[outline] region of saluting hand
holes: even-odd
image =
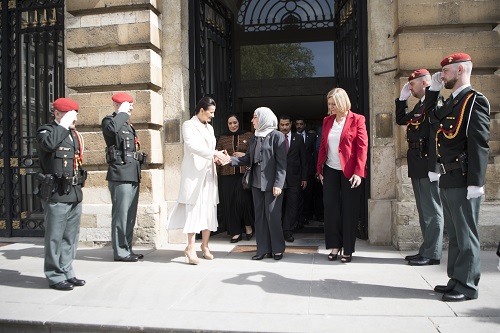
[[[433,74],[431,80],[430,88],[428,88],[432,91],[439,91],[443,89],[444,85],[444,84],[441,78],[442,73],[440,72],[436,72],[438,73]]]
[[[403,87],[400,94],[399,100],[402,101],[406,101],[411,95],[410,87],[410,83],[408,81]]]

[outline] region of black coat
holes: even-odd
[[[79,140],[75,131],[71,131],[53,122],[53,123],[40,126],[37,130],[37,138],[38,152],[42,173],[48,175],[52,175],[57,178],[65,175],[71,177],[75,176],[75,171],[74,164],[75,154],[80,151]],[[70,186],[70,192],[66,194],[59,193],[58,191],[54,192],[48,202],[81,202],[83,197],[81,185]],[[72,139],[68,136],[71,135]]]
[[[137,160],[129,156],[123,159],[123,154],[124,150],[128,154],[136,152],[136,147],[135,140],[137,136],[135,130],[129,123],[130,114],[123,112],[119,112],[105,117],[102,121],[101,125],[105,141],[107,147],[116,146],[118,153],[117,159],[114,162],[108,163],[108,170],[106,180],[111,181],[134,182],[140,182],[141,177],[140,162]]]
[[[307,159],[304,141],[303,142],[303,137],[295,133],[291,133],[290,142],[290,146],[288,150],[287,157],[286,180],[286,187],[300,187],[301,181],[307,181],[308,172]]]
[[[468,86],[454,98],[441,106],[437,103],[439,92],[426,90],[425,109],[435,109],[431,116],[431,123],[434,129],[430,130],[435,132],[435,144],[431,146],[432,154],[436,156],[439,163],[447,164],[456,162],[459,154],[465,152],[468,157],[468,170],[464,175],[461,169],[456,169],[441,175],[440,180],[440,188],[453,188],[471,186],[483,186],[485,182],[486,169],[489,156],[490,114],[490,105],[485,96]]]
[[[411,178],[428,178],[429,154],[429,142],[433,143],[434,142],[429,140],[430,136],[430,123],[428,113],[432,111],[426,110],[423,103],[419,101],[414,107],[412,111],[407,113],[408,105],[407,101],[401,101],[398,99],[395,100],[396,108],[396,123],[399,125],[406,125],[406,140],[408,144],[407,158],[408,166],[408,176]]]

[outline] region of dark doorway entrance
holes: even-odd
[[[39,165],[35,142],[36,128],[49,120],[52,102],[64,94],[64,66],[63,59],[64,4],[64,0],[40,1],[2,1],[0,20],[1,39],[0,45],[1,78],[0,95],[0,157],[0,235],[5,237],[18,236],[44,236],[43,212],[39,199],[33,194],[37,186],[35,178]]]
[[[287,1],[273,0],[196,0],[192,18],[196,21],[190,25],[195,33],[191,57],[194,61],[191,66],[195,71],[192,81],[192,96],[208,94],[222,101],[222,109],[218,103],[214,127],[217,133],[226,130],[226,118],[229,113],[237,114],[244,129],[251,130],[250,121],[256,108],[260,106],[270,107],[277,115],[288,114],[292,119],[305,118],[310,129],[318,129],[327,113],[326,93],[334,87],[343,87],[350,96],[353,111],[364,115],[369,121],[367,75],[367,1],[355,0],[291,0]],[[359,236],[366,239],[367,207],[369,193],[368,180],[364,182],[362,205],[359,218]],[[208,22],[202,14],[209,7],[220,15],[218,19]],[[213,78],[217,83],[213,91],[203,88],[203,82]],[[219,68],[211,78],[207,78],[209,64],[218,64]],[[224,22],[227,26],[211,32],[213,22]],[[200,53],[203,43],[214,46]],[[221,64],[219,59],[225,59]]]
[[[366,49],[367,43],[366,2],[353,0],[280,1],[247,0],[241,3],[235,34],[237,42],[235,46],[237,87],[235,95],[242,119],[251,119],[251,115],[258,106],[269,106],[277,115],[288,114],[293,120],[298,117],[305,118],[310,129],[318,129],[327,113],[325,94],[334,87],[342,87],[347,91],[351,99],[353,111],[365,115],[368,122],[367,53]],[[367,199],[369,195],[368,181],[364,181],[363,188],[362,207],[359,218],[358,237],[367,238]],[[328,59],[330,67],[318,64],[313,59]]]

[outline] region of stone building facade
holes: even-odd
[[[182,233],[165,231],[167,217],[177,197],[183,149],[181,123],[189,118],[190,97],[189,24],[189,0],[99,0],[93,1],[65,0],[66,89],[68,97],[75,99],[81,107],[77,124],[86,141],[86,164],[90,174],[86,187],[80,241],[87,245],[100,245],[110,241],[111,204],[105,177],[104,143],[100,129],[100,120],[112,111],[111,94],[123,90],[134,96],[133,123],[149,156],[149,166],[143,171],[135,242],[149,247],[186,241]],[[450,53],[467,52],[472,56],[474,64],[472,86],[487,96],[491,104],[491,160],[488,166],[486,192],[480,215],[480,235],[483,246],[494,246],[500,239],[500,220],[496,217],[500,212],[500,130],[500,96],[496,91],[500,84],[500,37],[499,33],[500,9],[496,0],[393,0],[370,0],[367,4],[368,77],[370,152],[370,194],[368,200],[368,226],[369,242],[378,245],[390,245],[403,250],[416,248],[420,240],[420,229],[410,181],[407,172],[404,130],[394,123],[394,101],[409,74],[416,68],[426,68],[433,72],[438,71],[441,59]],[[219,0],[235,16],[243,1]]]

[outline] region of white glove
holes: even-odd
[[[77,113],[75,110],[71,110],[71,111],[66,112],[62,118],[61,119],[59,124],[66,129],[70,129],[69,128],[77,118]]]
[[[130,103],[126,101],[122,103],[118,109],[119,114],[120,112],[124,112],[129,113],[130,109],[131,109],[130,107]]]
[[[439,91],[443,89],[444,85],[444,84],[441,78],[441,72],[436,72],[438,73],[433,74],[431,79],[430,90],[433,91]]]
[[[400,94],[399,100],[401,101],[405,101],[411,96],[411,92],[409,88],[409,82],[407,82],[403,87]]]
[[[483,195],[484,193],[484,187],[474,186],[468,186],[467,189],[467,199],[470,199],[479,197]]]
[[[438,181],[440,177],[441,174],[429,171],[428,174],[429,180],[432,182]]]

